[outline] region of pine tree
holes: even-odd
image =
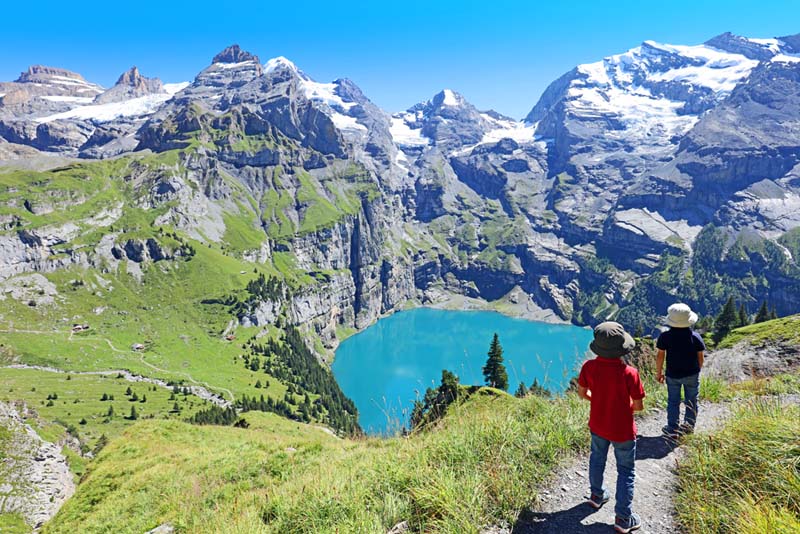
[[[114,410],[113,405],[110,405],[107,411],[106,416],[108,418],[112,418],[114,415]]]
[[[518,398],[524,398],[527,393],[527,388],[524,383],[525,382],[520,382],[518,387],[514,395]]]
[[[551,397],[551,392],[546,388],[539,383],[537,378],[535,378],[531,385],[529,389],[529,393],[538,396],[547,398]]]
[[[727,301],[720,313],[715,319],[714,328],[714,340],[718,343],[734,328],[735,328],[738,321],[738,316],[732,295]]]
[[[778,318],[778,315],[776,311],[776,308],[773,304],[770,314],[770,320],[773,320]]]
[[[770,313],[768,309],[766,300],[764,300],[759,308],[754,320],[754,323],[759,323],[764,322],[770,319]]]
[[[439,392],[443,398],[444,402],[448,404],[455,400],[458,396],[459,392],[458,386],[459,382],[459,378],[453,373],[443,368],[442,373],[441,383],[439,388]]]
[[[129,385],[126,390],[125,395],[130,396],[132,393],[131,387]]]
[[[750,324],[748,315],[744,303],[741,303],[738,312],[738,320],[737,327],[748,326],[746,325]]]
[[[503,390],[508,390],[508,376],[503,361],[503,350],[500,344],[497,333],[495,333],[489,349],[487,362],[483,369],[483,373],[487,385]]]
[[[103,393],[100,400],[103,401],[108,401],[108,397],[107,393]]]
[[[136,410],[135,406],[131,406],[131,409],[130,414],[128,419],[133,420],[137,420],[138,418],[138,414]]]

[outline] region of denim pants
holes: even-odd
[[[684,402],[686,406],[685,410],[684,419],[685,424],[694,427],[696,420],[698,407],[699,379],[699,373],[682,378],[676,378],[666,377],[666,382],[668,395],[667,408],[667,426],[672,430],[678,429],[680,416],[681,390],[683,389]]]
[[[617,477],[615,501],[615,512],[618,517],[629,518],[632,513],[632,504],[634,492],[636,440],[620,442],[613,442],[592,433],[591,438],[591,451],[589,463],[589,478],[592,495],[604,495],[605,487],[603,483],[604,473],[609,446],[613,443],[617,467]]]

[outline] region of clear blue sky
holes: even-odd
[[[800,33],[800,2],[789,0],[728,1],[674,0],[667,2],[619,1],[446,1],[363,2],[299,0],[263,1],[238,0],[216,1],[129,0],[120,2],[30,0],[3,3],[0,36],[0,80],[12,80],[30,64],[39,63],[73,69],[93,81],[109,87],[121,72],[135,63],[146,76],[157,76],[166,82],[190,80],[225,46],[236,42],[265,61],[272,56],[285,55],[319,82],[345,76],[354,80],[375,103],[391,112],[405,109],[446,87],[460,92],[481,109],[491,108],[519,119],[527,113],[550,82],[576,65],[624,51],[647,39],[676,44],[696,44],[725,31],[758,38]]]

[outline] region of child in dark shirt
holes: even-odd
[[[633,417],[633,412],[642,410],[645,393],[637,370],[620,359],[634,348],[635,343],[631,336],[617,322],[605,322],[596,327],[590,348],[597,358],[584,362],[578,380],[578,394],[591,402],[589,425],[591,433],[591,448],[589,474],[591,494],[588,503],[598,510],[610,497],[603,484],[603,477],[609,446],[613,443],[617,466],[617,479],[615,501],[615,530],[623,534],[641,528],[641,519],[632,510],[635,477],[636,427]]]
[[[677,303],[669,306],[666,322],[670,328],[658,337],[656,345],[658,349],[656,367],[658,381],[662,383],[666,381],[668,393],[667,412],[667,424],[662,430],[666,436],[674,438],[683,433],[693,433],[698,411],[699,375],[704,362],[705,345],[701,337],[691,328],[697,320],[697,316],[687,304]],[[682,389],[685,403],[684,423],[679,426]],[[666,359],[666,373],[662,373],[665,359]]]

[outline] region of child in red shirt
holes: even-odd
[[[620,359],[635,347],[635,342],[618,322],[605,322],[596,327],[590,349],[598,357],[583,363],[578,382],[578,394],[591,402],[589,426],[592,435],[589,474],[591,493],[588,503],[598,510],[610,498],[602,482],[609,446],[613,443],[617,466],[617,475],[615,513],[615,530],[623,534],[641,528],[641,519],[632,510],[635,475],[636,427],[633,417],[633,412],[642,410],[645,393],[637,370]]]

